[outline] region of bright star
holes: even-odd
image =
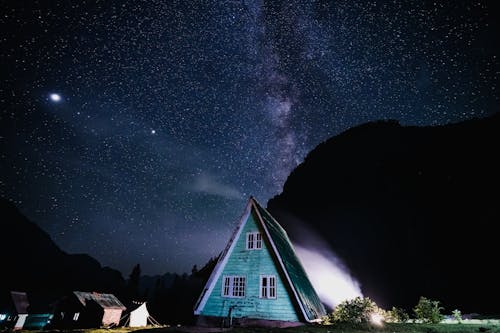
[[[155,134],[157,132],[154,130],[155,129],[151,130],[151,134]]]
[[[61,97],[60,95],[56,93],[52,93],[51,95],[50,93],[50,97],[51,101],[56,102],[57,102],[61,101]]]

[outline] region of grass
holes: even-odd
[[[88,329],[68,330],[60,331],[56,330],[50,331],[17,331],[21,333],[53,333],[57,332],[66,333],[129,333],[133,332],[138,333],[173,333],[178,332],[205,333],[220,332],[243,333],[344,333],[500,333],[500,323],[497,321],[485,321],[479,322],[458,324],[452,323],[429,324],[413,323],[398,324],[394,323],[387,323],[380,327],[355,327],[331,325],[325,325],[303,326],[287,328],[258,328],[238,327],[222,329],[213,328],[211,329],[196,327],[173,326],[140,328],[126,328],[122,327],[109,329]]]
[[[494,325],[462,324],[453,325],[447,324],[386,324],[382,327],[358,328],[351,327],[321,326],[306,326],[282,329],[264,329],[240,328],[234,329],[230,332],[239,333],[282,332],[283,333],[365,333],[369,332],[392,333],[471,333],[473,332],[478,333],[482,332],[489,333],[500,333],[500,326]]]
[[[500,333],[500,326],[488,324],[458,324],[454,325],[448,324],[411,324],[386,324],[381,327],[367,327],[363,328],[331,326],[325,326],[321,325],[315,326],[304,326],[289,328],[235,328],[223,330],[224,332],[241,333],[262,333],[266,332],[273,333],[378,333],[376,332],[385,333],[474,333]],[[184,330],[181,328],[169,328],[166,332],[189,332],[189,330]],[[194,330],[190,332],[208,332],[206,331],[198,331]],[[160,329],[156,332],[160,333]]]

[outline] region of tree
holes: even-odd
[[[330,321],[334,323],[362,324],[373,323],[374,317],[378,317],[383,316],[383,310],[378,307],[370,298],[366,297],[357,297],[350,300],[346,300],[337,305],[331,315]]]
[[[134,266],[132,271],[129,276],[128,285],[128,295],[131,301],[138,298],[139,296],[139,286],[140,282],[141,272],[140,264],[138,264]]]
[[[421,296],[417,305],[413,309],[417,319],[421,320],[425,323],[434,323],[432,324],[438,323],[443,320],[444,316],[440,311],[444,309],[439,306],[439,301],[431,300]]]
[[[205,283],[208,279],[216,265],[219,257],[212,257],[214,258],[210,258],[208,262],[201,268],[197,271],[196,276],[202,279],[203,283]]]

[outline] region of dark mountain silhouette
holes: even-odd
[[[5,291],[14,290],[28,291],[30,297],[44,298],[43,304],[48,305],[46,299],[54,299],[75,290],[108,292],[109,293],[121,293],[124,286],[124,280],[120,272],[108,267],[102,267],[97,260],[85,254],[68,254],[60,249],[52,240],[49,235],[19,212],[13,204],[4,199],[0,199],[0,215],[2,220],[0,238],[0,253],[2,253],[2,281],[0,288],[4,295]]]
[[[11,304],[10,290],[27,291],[30,304],[30,312],[43,312],[50,311],[55,302],[75,290],[86,291],[94,291],[114,294],[127,306],[134,300],[148,301],[149,310],[157,320],[163,323],[187,323],[192,321],[192,307],[202,289],[204,280],[210,272],[215,262],[211,259],[201,270],[189,275],[180,275],[173,273],[155,276],[140,276],[140,271],[136,273],[138,280],[138,290],[131,290],[131,279],[124,280],[121,273],[108,267],[101,267],[98,261],[85,254],[68,254],[60,249],[42,229],[22,215],[14,205],[4,199],[0,199],[0,216],[2,216],[2,232],[0,236],[0,253],[7,254],[3,256],[1,275],[3,280],[0,286],[0,309],[7,309]]]
[[[269,210],[285,227],[294,242],[301,243],[300,225],[305,226],[322,235],[361,283],[363,293],[385,307],[398,306],[411,310],[421,296],[440,300],[448,313],[457,308],[464,312],[478,312],[486,314],[497,314],[500,291],[496,269],[498,262],[500,235],[497,230],[500,222],[500,146],[500,113],[487,118],[470,120],[459,123],[433,127],[404,127],[393,121],[372,122],[351,129],[318,145],[288,177],[283,192],[267,202]]]
[[[44,231],[34,223],[30,221],[10,202],[0,198],[0,215],[2,219],[2,231],[0,235],[0,251],[2,258],[0,293],[0,309],[12,309],[10,290],[27,291],[30,304],[29,312],[43,313],[50,310],[62,296],[68,296],[73,290],[113,293],[127,306],[132,300],[148,301],[149,310],[157,320],[163,323],[185,324],[194,322],[192,308],[204,285],[215,265],[217,258],[212,258],[200,269],[194,267],[190,275],[170,273],[154,276],[140,276],[140,265],[135,275],[137,285],[131,294],[131,279],[125,281],[120,272],[108,267],[101,267],[98,261],[85,254],[68,254],[60,249]]]

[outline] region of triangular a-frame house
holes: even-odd
[[[313,287],[285,231],[275,219],[251,196],[238,225],[221,255],[194,308],[194,314],[198,316],[198,324],[255,325],[289,326],[304,322],[318,322],[326,313],[325,309]]]

